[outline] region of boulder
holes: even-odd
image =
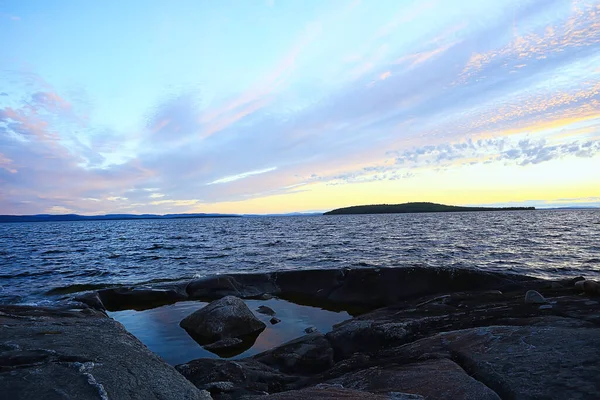
[[[180,373],[198,388],[209,390],[214,396],[223,390],[215,387],[217,382],[227,382],[227,393],[233,398],[238,398],[244,395],[257,395],[293,389],[303,385],[302,378],[283,373],[252,359],[236,360],[237,361],[218,359],[199,359],[175,367]]]
[[[284,372],[294,374],[315,374],[323,371],[329,368],[334,364],[332,347],[322,334],[318,333],[313,333],[285,343],[275,348],[251,357],[255,360]]]
[[[590,280],[586,280],[584,281],[583,282],[583,289],[584,293],[585,293],[592,296],[600,295],[600,283]]]
[[[122,325],[102,313],[91,309],[49,308],[22,306],[0,306],[0,391],[2,398],[11,399],[118,399],[210,399],[208,393],[199,390],[124,329]]]
[[[193,338],[201,344],[208,344],[229,338],[238,338],[243,340],[250,338],[254,339],[266,326],[262,321],[258,320],[245,304],[243,300],[233,296],[226,296],[209,304],[185,318],[180,322],[180,326],[186,330]]]
[[[275,317],[273,317],[268,321],[273,325],[277,324],[281,322],[281,320]]]

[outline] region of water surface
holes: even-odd
[[[268,271],[287,269],[356,267],[384,267],[421,265],[433,267],[463,267],[494,271],[521,273],[542,277],[586,276],[600,278],[600,210],[539,210],[534,211],[363,215],[300,217],[228,218],[152,220],[90,221],[0,224],[0,303],[39,302],[56,298],[46,294],[51,289],[54,294],[119,284],[133,284],[222,273]]]

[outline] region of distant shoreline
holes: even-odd
[[[367,205],[345,207],[337,209],[324,213],[324,215],[344,215],[367,214],[386,214],[409,213],[448,212],[465,212],[488,211],[530,211],[535,210],[535,207],[469,207],[445,205],[441,204],[425,202],[413,202],[415,203],[391,204]]]
[[[113,214],[90,216],[75,214],[54,215],[50,214],[24,215],[0,215],[0,223],[42,222],[104,221],[127,220],[152,220],[185,219],[226,218],[249,218],[282,217],[308,217],[326,215],[392,214],[403,213],[466,212],[489,211],[521,211],[574,210],[600,210],[598,207],[564,207],[546,208],[524,207],[474,207],[452,206],[434,203],[421,203],[415,203],[368,205],[354,206],[335,209],[327,212],[297,212],[281,214],[205,214],[201,213],[193,214]]]

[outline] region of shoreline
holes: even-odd
[[[549,398],[595,398],[600,391],[600,382],[592,378],[600,375],[600,307],[598,285],[583,279],[544,280],[527,276],[459,269],[371,268],[287,271],[259,274],[231,274],[143,287],[108,288],[77,295],[54,307],[0,305],[0,321],[5,328],[0,334],[0,389],[11,398],[55,398],[58,389],[76,398],[99,398],[280,399],[324,398],[487,399],[545,396]],[[312,332],[253,356],[236,360],[201,358],[171,368],[116,322],[107,316],[105,310],[149,309],[192,299],[215,303],[228,296],[243,299],[279,298],[299,304],[350,311],[352,318],[333,326],[331,333]],[[38,378],[25,384],[23,379],[34,371]]]

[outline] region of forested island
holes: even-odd
[[[409,202],[411,203],[395,204],[363,205],[340,208],[324,213],[324,215],[336,215],[359,214],[381,214],[404,213],[416,213],[439,212],[459,212],[482,211],[504,211],[527,210],[535,210],[535,207],[475,207],[455,206],[426,202]]]

